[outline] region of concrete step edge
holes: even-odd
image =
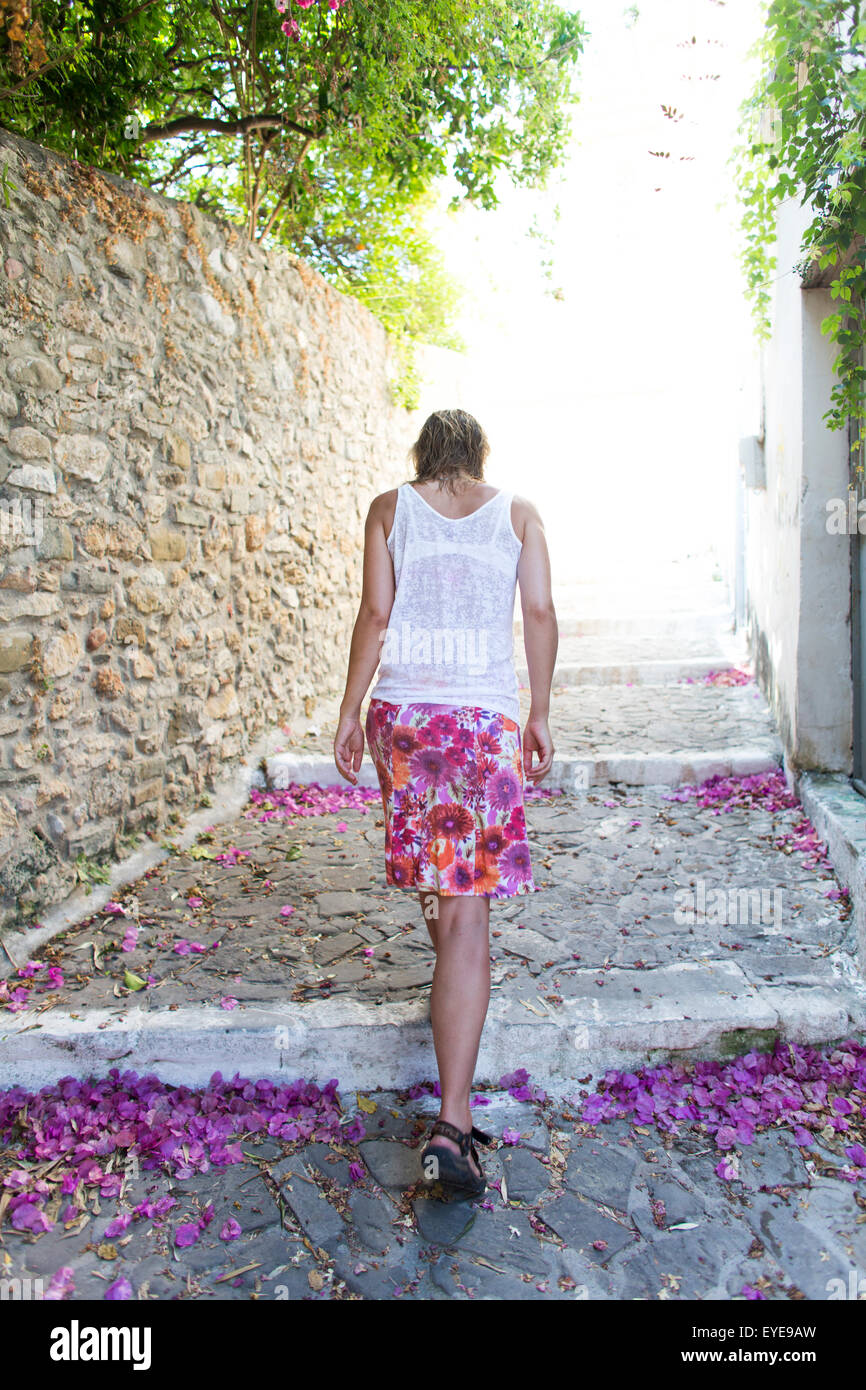
[[[727,608],[700,612],[678,611],[612,614],[591,614],[580,616],[568,614],[558,615],[559,636],[584,636],[610,634],[638,634],[642,636],[686,635],[695,636],[711,632],[727,632],[733,622],[733,613]],[[515,636],[522,635],[523,625],[522,618],[516,618],[514,625]]]
[[[566,662],[556,665],[552,685],[576,686],[581,685],[669,684],[687,678],[698,680],[712,672],[738,669],[736,661],[720,654],[718,657],[706,656],[689,659],[655,660],[616,663],[610,662],[586,663]],[[517,681],[528,687],[529,677],[526,667],[516,667]]]
[[[595,785],[623,782],[634,785],[661,785],[674,787],[703,781],[712,776],[746,776],[775,769],[781,764],[782,748],[777,740],[763,744],[732,746],[711,752],[692,749],[683,749],[647,754],[615,748],[597,750],[595,756],[568,755],[555,759],[551,771],[541,786],[550,790],[577,791]],[[286,752],[272,755],[265,760],[269,784],[275,789],[284,789],[291,783],[328,785],[343,784],[332,759],[325,755]],[[379,787],[373,763],[365,753],[358,776],[358,786]],[[251,785],[266,786],[262,773],[252,772]]]
[[[18,1084],[34,1090],[68,1076],[104,1075],[110,1067],[156,1074],[170,1084],[202,1085],[218,1070],[227,1076],[326,1079],[335,1074],[344,1093],[374,1087],[399,1088],[436,1075],[427,997],[387,1003],[381,1008],[344,997],[303,1005],[254,1006],[231,1014],[211,1005],[154,1014],[133,1006],[121,1020],[107,1011],[94,1011],[83,1020],[52,1011],[35,1031],[25,1014],[3,1019],[0,1034],[0,1088]],[[728,1057],[773,1045],[776,1037],[802,1044],[832,1043],[866,1027],[866,991],[853,987],[787,986],[782,982],[754,988],[731,961],[699,962],[617,974],[640,982],[641,994],[628,1003],[600,989],[540,1016],[521,1007],[518,999],[492,996],[478,1061],[477,1082],[495,1082],[519,1060],[537,1084],[553,1088],[614,1066],[627,1068],[666,1060]],[[643,1007],[656,986],[652,1009]],[[612,985],[612,970],[602,977]],[[719,992],[719,981],[732,989]]]

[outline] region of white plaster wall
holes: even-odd
[[[827,290],[803,290],[797,270],[802,233],[812,218],[810,209],[789,198],[777,217],[777,263],[773,303],[773,336],[762,348],[765,424],[766,488],[745,490],[746,553],[745,566],[747,631],[758,679],[772,707],[791,763],[798,767],[851,771],[851,697],[849,605],[850,580],[847,538],[827,535],[826,499],[847,494],[847,442],[844,431],[829,431],[821,418],[830,405],[835,350],[819,326],[835,306]]]
[[[803,336],[803,465],[800,540],[801,599],[799,617],[797,713],[797,761],[800,766],[849,773],[852,769],[852,693],[850,607],[850,537],[827,533],[827,499],[846,498],[848,489],[848,446],[846,430],[829,431],[821,416],[828,410],[834,378],[833,365],[837,350],[820,328],[822,319],[839,308],[827,289],[801,291],[804,329]]]
[[[796,651],[800,591],[798,516],[799,480],[802,472],[801,311],[799,282],[791,270],[803,213],[791,202],[781,209],[777,224],[778,267],[772,307],[773,337],[762,348],[765,433],[766,489],[746,489],[745,508],[746,536],[745,576],[747,632],[758,679],[774,711],[785,745],[789,748],[794,736],[796,703]]]

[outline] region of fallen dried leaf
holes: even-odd
[[[239,1268],[233,1269],[215,1279],[215,1283],[223,1282],[238,1277],[243,1274],[261,1266],[261,1262],[252,1262]]]

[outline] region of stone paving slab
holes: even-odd
[[[829,855],[840,881],[849,891],[852,903],[854,926],[859,948],[858,957],[861,973],[866,973],[866,824],[863,798],[842,774],[799,773],[796,782],[797,793],[817,832],[828,846]]]
[[[601,758],[611,755],[609,749],[634,755],[690,750],[694,753],[710,753],[735,745],[763,743],[778,747],[771,716],[762,694],[755,685],[732,687],[711,687],[697,683],[667,686],[556,688],[550,700],[550,723],[557,749],[578,756]],[[528,692],[521,692],[521,709],[528,714]]]
[[[735,634],[728,630],[730,625],[708,625],[700,632],[643,631],[614,633],[605,630],[574,633],[572,621],[564,620],[559,639],[553,685],[653,685],[700,681],[718,673],[749,669],[749,658],[743,634]],[[519,683],[529,686],[521,628],[515,635],[514,656]]]
[[[737,639],[720,625],[718,629],[703,633],[672,634],[645,631],[621,634],[595,632],[582,635],[561,635],[558,646],[558,661],[566,664],[577,663],[589,666],[607,666],[615,668],[625,665],[655,661],[675,663],[706,659],[715,662],[721,667],[735,659],[746,659],[747,654],[743,638]],[[523,657],[522,638],[517,636],[514,643],[515,658]]]
[[[128,1171],[119,1199],[86,1199],[83,1218],[36,1236],[3,1226],[3,1277],[10,1295],[38,1298],[61,1267],[71,1270],[74,1286],[66,1301],[99,1300],[118,1276],[128,1277],[135,1299],[224,1300],[630,1300],[693,1301],[741,1299],[756,1288],[767,1301],[839,1299],[865,1279],[866,1237],[859,1189],[835,1176],[839,1163],[815,1166],[784,1131],[760,1131],[744,1157],[742,1179],[724,1183],[713,1171],[718,1156],[711,1142],[692,1135],[677,1138],[619,1119],[594,1128],[579,1121],[574,1098],[519,1102],[502,1090],[477,1091],[475,1122],[497,1141],[481,1156],[489,1186],[482,1200],[442,1202],[423,1191],[419,1153],[439,1104],[431,1093],[377,1091],[364,1098],[366,1134],[357,1144],[294,1143],[265,1139],[243,1141],[242,1163],[181,1179],[157,1170]],[[110,1221],[143,1201],[169,1197],[176,1203],[167,1215],[133,1220],[119,1235],[106,1236]],[[174,1236],[181,1224],[197,1222],[210,1204],[214,1216],[193,1246],[177,1247]],[[229,1217],[241,1228],[238,1240],[223,1240],[219,1235]],[[0,1148],[0,1178],[15,1164],[14,1153]]]

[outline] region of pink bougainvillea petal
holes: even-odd
[[[129,1300],[133,1298],[133,1289],[129,1279],[124,1276],[119,1276],[106,1290],[104,1296],[104,1300]]]

